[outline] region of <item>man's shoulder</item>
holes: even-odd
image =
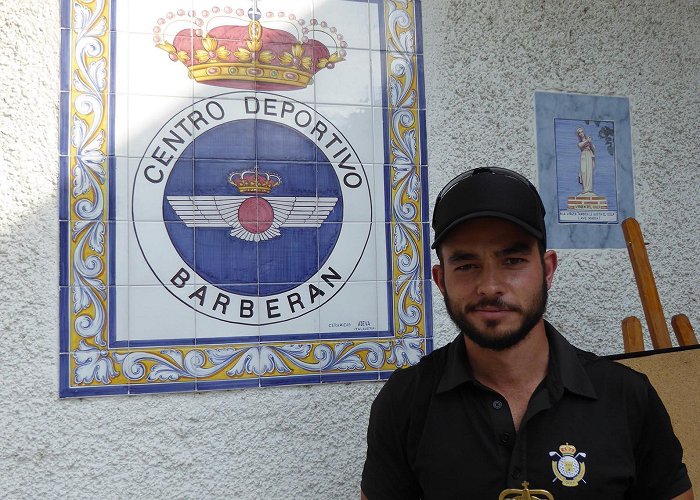
[[[589,378],[596,388],[601,384],[632,386],[645,388],[649,385],[648,378],[643,374],[610,359],[580,348],[572,344],[555,328],[550,324],[546,322],[547,331],[560,365],[573,364],[579,365],[583,371],[576,369],[572,370],[565,366],[561,366],[562,371],[566,372],[569,378],[584,376]]]
[[[422,357],[416,365],[398,369],[394,371],[388,380],[387,385],[399,387],[409,387],[414,386],[427,378],[432,379],[440,376],[447,359],[450,344],[447,344]]]
[[[584,369],[588,374],[596,390],[608,389],[609,390],[638,391],[645,394],[650,385],[649,379],[646,375],[615,361],[575,347],[577,355]]]
[[[419,398],[428,398],[434,390],[442,375],[447,359],[450,343],[435,350],[421,358],[416,365],[398,369],[392,373],[382,389],[379,396],[390,400],[396,403],[410,403]]]

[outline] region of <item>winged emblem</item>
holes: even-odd
[[[280,236],[281,228],[318,228],[326,219],[337,203],[338,199],[334,197],[283,197],[198,195],[200,196],[168,196],[167,200],[180,219],[189,227],[230,228],[230,236],[247,241],[264,241]]]

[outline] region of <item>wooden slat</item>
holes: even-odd
[[[640,227],[637,221],[633,218],[628,218],[621,223],[626,242],[646,321],[648,325],[653,347],[655,349],[667,348],[672,346],[662,307]]]
[[[622,328],[624,348],[625,353],[639,352],[644,351],[644,345],[641,321],[635,316],[630,316],[623,319],[622,324]]]
[[[679,314],[672,316],[671,321],[672,328],[680,346],[698,345],[698,340],[693,329],[688,317],[684,314]]]

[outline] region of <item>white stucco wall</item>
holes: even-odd
[[[58,180],[59,1],[26,0],[0,3],[0,41],[5,53],[0,62],[0,458],[0,498],[152,498],[171,496],[178,498],[356,498],[364,453],[364,437],[370,404],[381,384],[363,383],[167,395],[57,400],[58,356]],[[697,120],[700,110],[700,4],[695,0],[613,1],[423,0],[423,18],[431,195],[461,169],[479,165],[510,166],[535,179],[534,90],[560,90],[631,97],[636,205],[667,317],[683,311],[699,331],[700,251],[700,143],[697,139]],[[620,319],[642,313],[626,250],[578,251],[560,251],[560,266],[551,295],[549,317],[577,345],[604,354],[621,351]],[[445,345],[455,334],[436,295],[435,346]]]

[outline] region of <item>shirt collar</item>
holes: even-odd
[[[558,380],[565,389],[575,394],[593,399],[597,399],[597,395],[589,376],[582,363],[579,354],[579,350],[571,344],[550,324],[545,320],[545,330],[548,337],[550,348],[550,363],[548,371],[548,377]]]
[[[548,337],[550,349],[550,360],[547,377],[555,386],[559,386],[577,395],[596,399],[597,396],[589,377],[578,355],[578,349],[569,343],[552,325],[545,321],[545,330]],[[437,388],[437,393],[447,392],[462,384],[469,382],[475,382],[466,352],[463,334],[460,334],[449,344],[446,365]]]
[[[463,333],[460,332],[454,340],[449,344],[448,349],[446,365],[437,389],[437,394],[451,390],[460,385],[467,382],[473,382],[474,380],[471,368],[467,357]]]

